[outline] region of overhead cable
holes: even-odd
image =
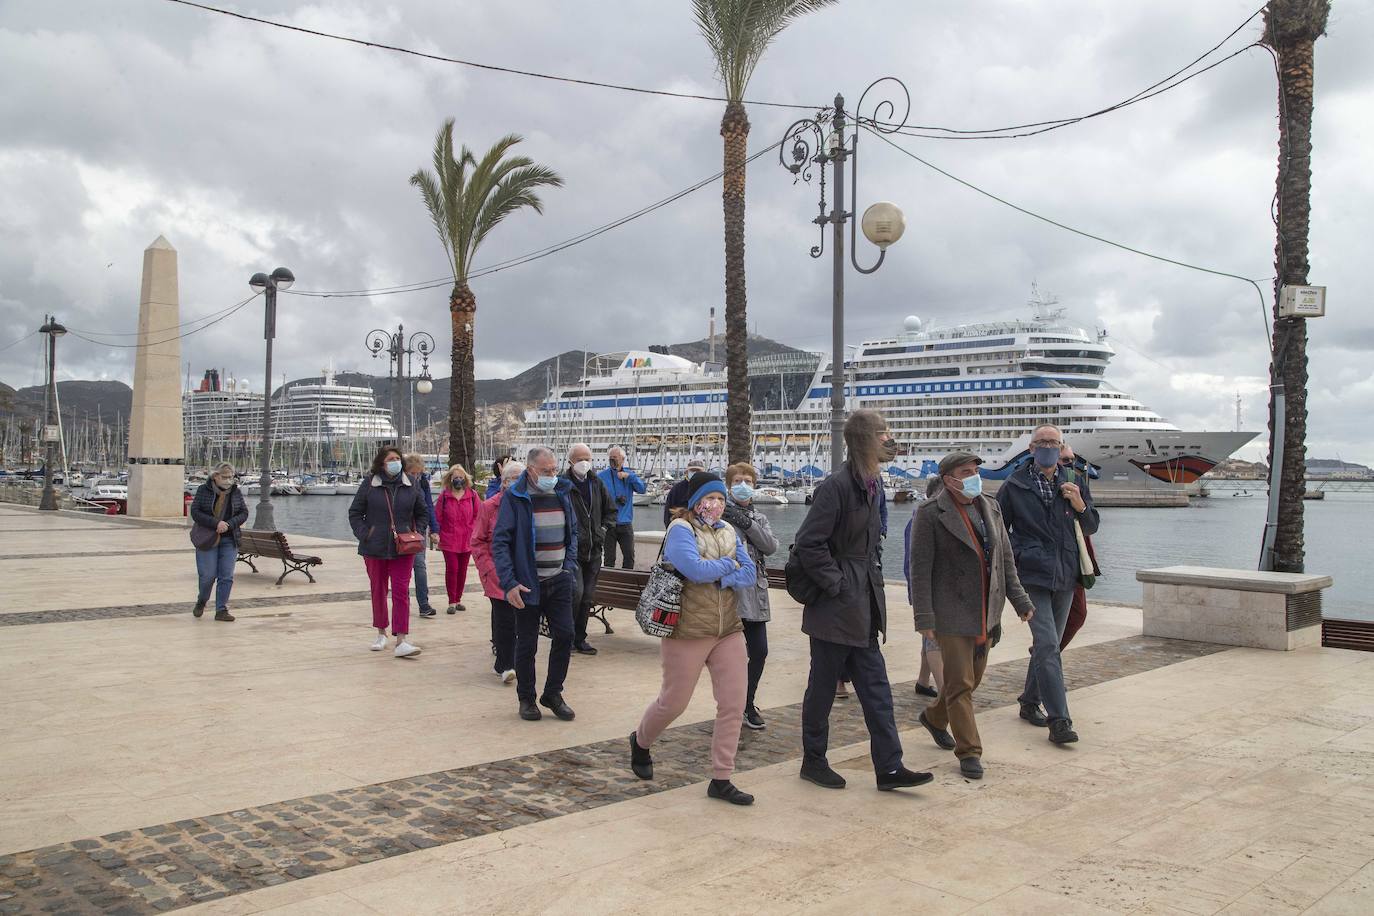
[[[220,312],[211,320],[197,328],[164,339],[142,343],[112,343],[93,338],[69,328],[69,332],[74,336],[98,346],[105,347],[128,349],[136,349],[154,346],[185,338],[204,330],[230,317],[256,298],[258,294],[254,294]]]
[[[931,170],[983,196],[1026,215],[1074,234],[1138,255],[1188,269],[1241,281],[1251,285],[1259,297],[1261,310],[1264,320],[1266,339],[1270,338],[1267,308],[1263,293],[1256,280],[1240,275],[1194,264],[1139,249],[1068,225],[1023,207],[975,185],[931,163],[890,139],[880,131],[865,127],[867,131],[903,154]]]
[[[461,66],[539,79],[641,94],[705,101],[728,103],[733,100],[722,97],[655,89],[545,73],[466,60],[308,28],[245,14],[189,0],[166,0],[172,3],[259,24],[309,35]],[[813,110],[819,106],[745,99],[741,99],[742,104],[789,109]]]
[[[669,205],[715,182],[725,174],[725,170],[721,170],[669,196],[609,222],[552,245],[472,271],[467,277],[471,280],[535,261],[583,243]],[[296,295],[326,298],[360,298],[414,292],[453,285],[455,279],[451,275],[414,283],[379,288],[331,291],[323,290],[296,290],[282,291],[286,295]],[[755,152],[745,159],[745,165],[775,150],[781,145],[780,141]]]

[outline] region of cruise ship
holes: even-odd
[[[929,328],[917,317],[907,317],[902,332],[862,342],[845,364],[847,409],[873,408],[882,411],[903,451],[887,470],[893,477],[923,479],[935,474],[940,456],[962,448],[983,457],[982,476],[998,482],[1030,460],[1029,437],[1037,425],[1054,424],[1095,473],[1094,491],[1181,490],[1256,436],[1255,432],[1185,432],[1103,378],[1114,353],[1105,332],[1090,332],[1065,320],[1063,310],[1034,298],[1032,318]],[[595,357],[577,385],[555,386],[546,400],[525,414],[524,445],[549,444],[560,452],[573,442],[586,441],[596,454],[620,444],[641,471],[677,473],[691,456],[705,456],[712,466],[724,467],[726,379],[721,365],[701,364],[652,348]],[[821,477],[829,470],[830,359],[820,354],[786,354],[750,360],[754,465],[767,475]]]
[[[321,381],[285,387],[274,397],[272,414],[274,462],[294,467],[365,466],[379,443],[397,439],[389,410],[377,406],[372,388],[337,384],[333,369],[323,369]],[[183,393],[183,433],[189,463],[206,465],[219,460],[238,462],[256,458],[262,435],[263,393],[250,391],[246,381],[222,377],[219,369],[208,369],[196,389]]]

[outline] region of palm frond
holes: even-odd
[[[727,97],[735,102],[741,100],[754,71],[763,54],[778,34],[798,18],[832,4],[838,0],[692,0],[693,17],[710,50]]]
[[[542,187],[562,187],[563,179],[552,170],[545,167],[530,163],[507,172],[504,179],[494,189],[492,194],[483,204],[477,216],[473,243],[474,248],[480,245],[490,231],[511,213],[527,208],[543,214],[543,204],[535,189]]]
[[[423,170],[418,170],[409,178],[409,183],[419,189],[424,203],[429,213],[451,269],[457,274],[457,266],[455,261],[448,231],[448,209],[445,204],[441,189],[436,178],[431,174]]]

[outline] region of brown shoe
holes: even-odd
[[[214,616],[214,620],[225,622],[233,622],[236,618],[226,610],[217,611]]]

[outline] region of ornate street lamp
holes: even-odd
[[[428,366],[428,358],[435,348],[435,339],[428,332],[418,331],[406,338],[403,324],[398,324],[398,330],[393,334],[381,329],[375,329],[368,333],[364,343],[375,359],[385,353],[388,357],[388,377],[392,383],[392,416],[399,442],[402,438],[401,407],[400,389],[405,382],[415,381],[414,386],[410,390],[410,436],[412,448],[414,435],[413,425],[414,392],[418,391],[423,396],[433,391],[433,383]],[[413,376],[413,356],[418,353],[422,363],[420,376]]]
[[[260,495],[253,527],[258,530],[276,530],[273,508],[271,501],[271,467],[272,439],[271,419],[272,385],[272,348],[275,335],[276,295],[279,290],[289,289],[295,279],[293,274],[288,268],[278,267],[270,275],[259,272],[251,277],[249,284],[251,289],[265,294],[265,328],[264,333],[266,344],[265,381],[263,396],[263,426],[261,460]]]
[[[55,460],[55,447],[60,436],[60,418],[56,418],[55,358],[57,338],[66,334],[68,330],[56,321],[53,316],[46,316],[45,324],[39,329],[39,333],[48,335],[48,370],[45,427],[43,433],[45,448],[44,481],[39,508],[43,510],[55,510],[59,508],[53,484],[53,467]]]
[[[821,227],[821,245],[811,247],[811,256],[818,259],[824,253],[826,224],[832,227],[831,471],[835,471],[843,461],[843,430],[845,418],[845,368],[843,318],[844,288],[844,223],[850,221],[851,263],[858,272],[870,275],[882,265],[887,247],[896,242],[904,232],[904,218],[900,209],[890,202],[879,202],[869,207],[860,219],[854,220],[854,211],[845,211],[845,161],[850,162],[850,182],[857,200],[857,159],[859,131],[847,138],[844,133],[847,119],[842,95],[836,94],[833,108],[821,110],[815,117],[796,121],[787,129],[779,149],[779,163],[799,180],[810,183],[813,165],[820,166],[820,189],[819,212],[812,222]],[[902,81],[888,76],[869,85],[861,94],[854,125],[887,134],[904,127],[910,111],[910,95]],[[856,240],[860,224],[867,239],[879,248],[879,258],[870,268],[857,263]],[[866,98],[878,87],[887,83],[895,84],[878,91],[893,90],[893,98],[882,98],[864,115]],[[832,165],[835,205],[826,213],[825,165]],[[895,119],[895,90],[899,88],[904,108],[901,120]]]

